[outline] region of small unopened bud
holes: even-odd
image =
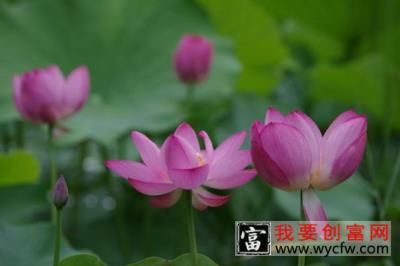
[[[53,203],[58,210],[62,209],[66,204],[69,196],[68,189],[65,179],[62,175],[57,181],[54,188],[53,193]]]
[[[213,57],[213,44],[204,37],[197,35],[184,35],[181,39],[176,49],[174,57],[174,62],[175,70],[179,79],[184,83],[188,84],[197,83],[202,81],[207,78],[211,65]]]

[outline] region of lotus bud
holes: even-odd
[[[53,193],[53,203],[58,210],[60,210],[65,206],[67,202],[69,197],[68,188],[67,184],[64,177],[62,175],[57,181],[54,188]]]

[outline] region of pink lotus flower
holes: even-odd
[[[174,58],[174,62],[175,70],[179,79],[184,83],[198,83],[204,80],[207,76],[212,62],[213,56],[213,47],[211,43],[205,38],[201,36],[197,35],[184,35],[181,40],[175,52]]]
[[[254,177],[257,172],[253,169],[245,169],[251,162],[250,150],[239,150],[245,138],[246,132],[240,132],[230,137],[215,149],[206,132],[202,131],[198,134],[205,141],[205,150],[201,149],[195,132],[188,123],[182,123],[173,134],[168,137],[162,146],[161,149],[143,134],[136,131],[132,132],[132,139],[144,163],[124,160],[111,160],[106,162],[106,166],[119,176],[125,177],[135,189],[146,195],[152,196],[150,203],[157,207],[169,207],[176,203],[180,197],[182,190],[192,190],[192,205],[197,209],[202,210],[208,207],[217,207],[223,205],[229,200],[229,196],[221,196],[213,194],[204,188],[208,187],[219,189],[229,189],[241,186]]]
[[[359,115],[352,111],[345,112],[338,116],[329,127],[323,136],[315,123],[306,115],[299,111],[292,112],[285,116],[273,108],[269,108],[266,114],[265,125],[258,121],[252,125],[251,148],[252,158],[258,172],[268,183],[275,187],[288,191],[303,190],[303,208],[307,220],[320,221],[326,220],[326,213],[313,189],[329,189],[344,181],[353,174],[361,162],[364,152],[367,133],[367,121],[365,115]]]
[[[35,69],[22,75],[15,75],[13,78],[13,89],[14,101],[17,109],[25,119],[35,123],[48,123],[52,124],[79,111],[86,101],[89,93],[89,74],[86,66],[81,66],[72,71],[70,75],[65,79],[58,66],[52,65],[45,69]]]

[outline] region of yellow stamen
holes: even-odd
[[[200,153],[196,153],[196,159],[198,160],[199,164],[199,166],[202,166],[206,164],[206,160],[205,159]]]

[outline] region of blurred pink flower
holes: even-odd
[[[274,187],[289,191],[303,190],[303,208],[307,219],[315,221],[326,220],[326,215],[318,198],[313,189],[329,189],[344,181],[354,173],[362,160],[365,148],[367,132],[367,120],[365,115],[359,115],[352,111],[347,111],[338,116],[329,127],[323,136],[315,123],[306,115],[299,111],[294,111],[285,116],[274,108],[269,108],[266,114],[265,125],[258,121],[253,124],[251,132],[251,152],[253,161],[261,177]]]
[[[239,150],[245,138],[246,132],[240,132],[230,137],[215,149],[206,132],[202,131],[198,134],[205,141],[205,150],[201,150],[196,133],[188,123],[182,123],[173,134],[168,137],[162,146],[161,149],[143,134],[136,131],[132,132],[132,139],[141,156],[143,163],[125,160],[111,160],[106,162],[106,166],[118,175],[126,178],[133,187],[140,192],[153,197],[150,202],[153,206],[162,207],[169,207],[176,203],[180,197],[182,190],[192,190],[192,205],[197,209],[202,210],[208,207],[217,207],[223,205],[229,200],[229,196],[221,196],[213,194],[204,188],[208,187],[219,189],[230,189],[243,185],[256,175],[256,171],[252,169],[245,169],[251,162],[250,150]]]
[[[213,47],[211,43],[204,37],[197,35],[184,35],[181,39],[175,52],[174,58],[174,62],[175,70],[179,79],[184,83],[198,83],[204,80],[207,76],[209,72],[212,63],[213,55]]]
[[[27,72],[21,75],[15,75],[13,78],[13,91],[14,101],[17,109],[25,119],[35,123],[55,123],[59,120],[67,117],[80,110],[88,98],[90,84],[88,70],[86,66],[81,66],[72,71],[70,75],[65,79],[58,66],[52,65],[45,69],[35,69],[31,72]]]

